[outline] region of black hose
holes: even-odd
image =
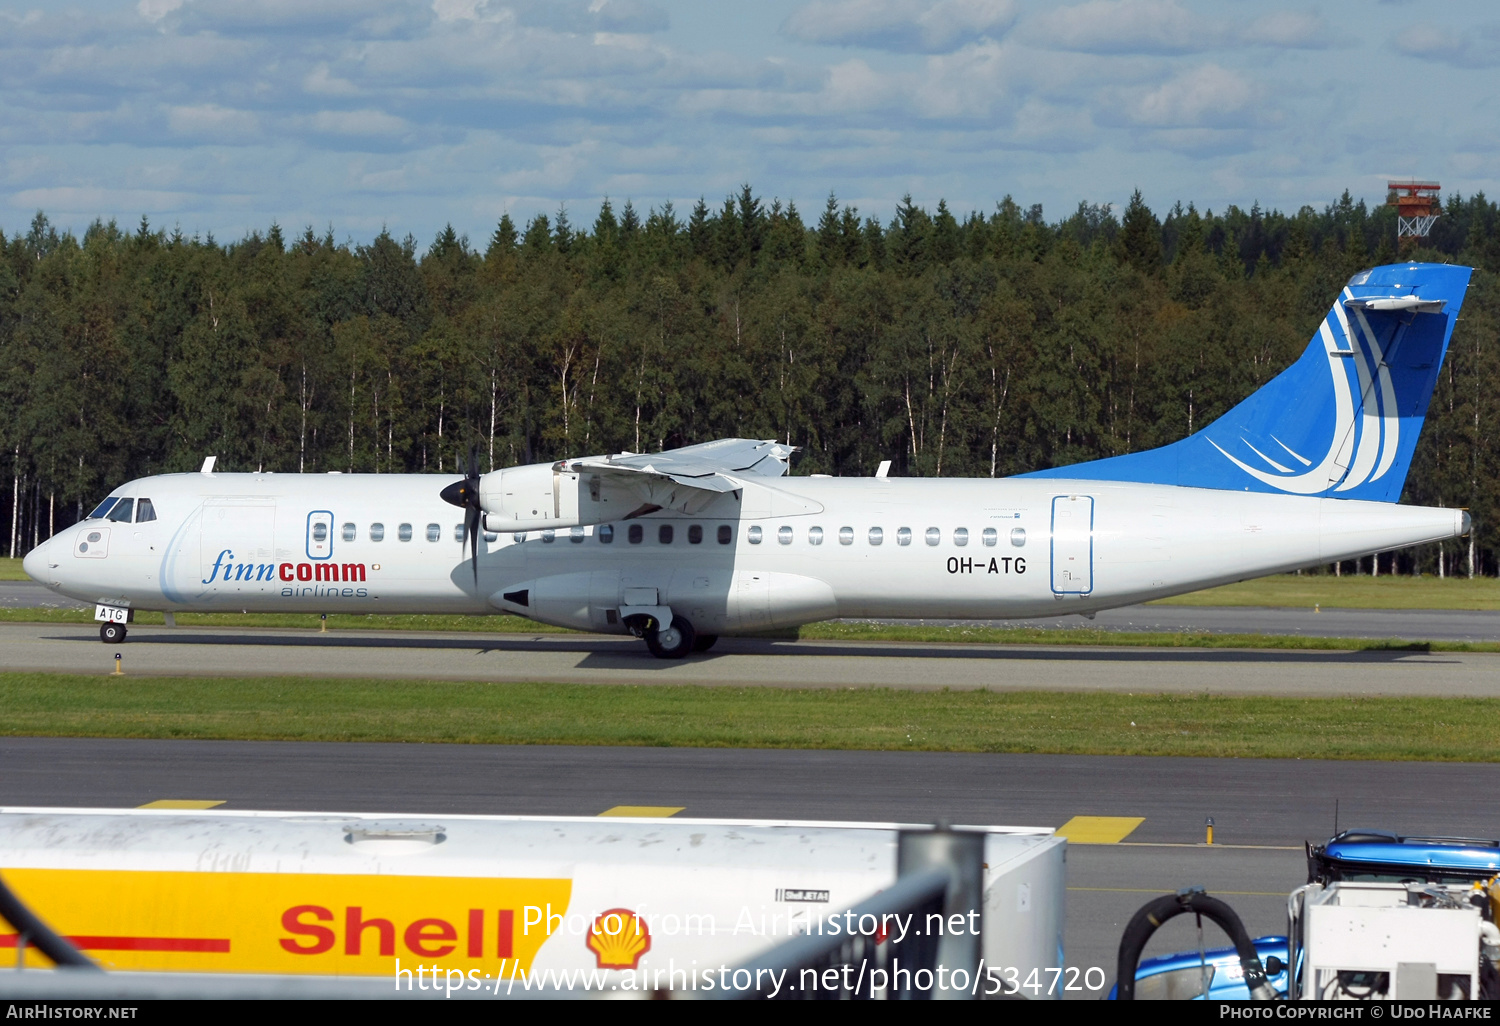
[[[82,953],[69,941],[56,933],[38,917],[0,880],[0,915],[18,932],[17,945],[25,943],[39,950],[59,968],[100,971],[98,965]]]
[[[1228,904],[1209,896],[1199,888],[1153,899],[1137,911],[1123,933],[1117,959],[1117,1000],[1133,1000],[1139,959],[1149,939],[1163,923],[1176,916],[1188,913],[1201,914],[1216,923],[1230,938],[1236,949],[1252,999],[1271,1000],[1276,996],[1267,981],[1263,966],[1239,916]]]

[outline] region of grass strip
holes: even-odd
[[[278,678],[164,678],[0,673],[0,732],[5,735],[834,749],[1500,762],[1493,740],[1500,730],[1500,700],[1413,698],[1268,698],[1198,695],[957,691],[916,692],[885,689],[814,690]]]
[[[1204,631],[1178,632],[1150,632],[1118,631],[1085,627],[1060,629],[1042,628],[995,628],[976,626],[916,626],[850,622],[829,622],[807,625],[786,634],[804,640],[898,641],[937,643],[973,643],[1018,645],[1248,649],[1500,652],[1500,642],[1460,642],[1395,639],[1372,639],[1285,635],[1216,633]]]
[[[1464,642],[1199,632],[1133,632],[1084,627],[1060,629],[959,626],[890,625],[858,622],[824,622],[788,630],[764,632],[751,636],[783,640],[829,640],[842,641],[1072,646],[1312,650],[1359,651],[1369,650],[1398,651],[1500,652],[1500,642]],[[395,630],[526,635],[582,633],[511,616],[390,615],[329,614],[327,623],[331,630]],[[320,629],[319,617],[309,614],[182,614],[176,616],[180,626]],[[91,624],[95,622],[87,610],[46,608],[0,609],[0,622]],[[135,625],[162,626],[162,613],[138,613]]]
[[[1151,605],[1200,606],[1234,606],[1324,608],[1477,610],[1500,610],[1500,579],[1483,577],[1473,579],[1402,576],[1371,577],[1367,575],[1281,574],[1154,601]]]

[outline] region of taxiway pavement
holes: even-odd
[[[1240,633],[1319,637],[1339,637],[1420,641],[1500,642],[1500,611],[1322,609],[1279,607],[1205,607],[1137,605],[1100,612],[1093,621],[1077,615],[1024,620],[965,621],[964,624],[999,627],[1034,627],[1048,629],[1092,629],[1126,632],[1179,633]],[[0,582],[0,608],[88,608],[83,604],[60,596],[34,582]],[[882,620],[887,623],[950,625],[960,622],[947,620]]]
[[[1304,840],[1323,841],[1339,825],[1375,827],[1403,833],[1491,835],[1500,813],[1500,765],[888,752],[102,739],[0,738],[0,802],[7,806],[132,807],[164,800],[212,802],[225,809],[461,814],[596,815],[618,805],[673,807],[684,817],[854,820],[1064,826],[1076,816],[1128,817],[1142,820],[1120,843],[1069,845],[1066,962],[1081,968],[1100,966],[1111,979],[1119,936],[1134,910],[1154,896],[1197,884],[1230,902],[1254,935],[1284,932],[1285,894],[1305,880]],[[1197,938],[1186,916],[1158,932],[1147,953],[1193,949]],[[1206,816],[1214,816],[1216,845],[1203,845]]]
[[[268,675],[625,684],[808,687],[867,687],[1257,694],[1284,696],[1381,695],[1488,697],[1500,696],[1500,654],[1386,650],[1336,651],[1116,648],[1107,647],[724,639],[711,652],[676,661],[656,660],[635,639],[577,635],[504,635],[243,628],[132,627],[124,645],[102,646],[96,629],[88,625],[0,624],[0,671],[91,673],[112,671],[115,651],[122,653],[126,673],[154,675],[261,676]]]

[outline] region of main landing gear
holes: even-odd
[[[718,635],[697,632],[690,621],[683,616],[672,614],[670,627],[663,628],[654,617],[636,614],[626,622],[633,633],[644,640],[650,652],[660,659],[682,659],[690,653],[704,653],[718,641]]]
[[[670,627],[663,629],[655,624],[644,633],[644,639],[650,652],[658,658],[669,659],[681,659],[694,650],[699,636],[691,624],[685,617],[674,615]]]
[[[101,624],[100,631],[100,640],[106,644],[118,644],[125,640],[127,633],[126,624],[111,622]]]

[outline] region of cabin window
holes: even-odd
[[[114,504],[119,501],[117,497],[108,497],[100,503],[85,519],[100,519],[104,518]]]
[[[658,538],[659,544],[665,545],[669,545],[673,542],[674,530],[672,525],[664,525],[659,526],[658,533]]]
[[[998,537],[996,529],[992,527],[988,527],[983,530],[982,535],[983,546],[992,547],[996,545]]]
[[[357,528],[355,524],[351,522],[347,522],[342,525],[341,532],[343,542],[354,542],[357,536]],[[458,540],[462,542],[462,525],[457,525],[458,536]]]
[[[1018,527],[1012,529],[1010,533],[1010,542],[1013,547],[1023,547],[1026,542],[1026,532],[1024,528]]]
[[[953,543],[957,546],[962,547],[968,545],[969,535],[967,529],[961,527],[955,529],[953,533]]]
[[[912,539],[912,530],[908,527],[902,527],[897,530],[896,539],[899,546],[910,546]]]
[[[426,526],[426,540],[431,543],[439,542],[441,537],[441,524],[431,523]]]
[[[329,534],[329,525],[324,522],[319,521],[314,523],[312,529],[312,537],[314,542],[320,544],[326,542]]]
[[[413,526],[409,523],[401,523],[398,527],[398,539],[402,542],[411,542],[413,535]]]
[[[603,544],[612,544],[614,536],[614,529],[612,525],[606,524],[596,528],[596,536],[599,542]]]
[[[703,529],[701,525],[695,524],[689,526],[688,531],[688,542],[695,545],[701,543],[703,539]]]
[[[732,543],[733,539],[733,530],[731,526],[727,525],[720,525],[717,530],[717,540],[720,545],[728,545]]]
[[[454,524],[453,537],[456,542],[463,544],[466,539],[466,532],[464,523]],[[345,525],[346,535],[346,540],[352,540],[352,536],[349,532],[353,525]]]
[[[936,546],[940,544],[941,538],[941,530],[936,527],[929,527],[925,532],[925,541],[928,546]]]
[[[134,500],[130,498],[124,498],[119,500],[107,514],[106,519],[114,522],[131,523],[134,505]]]
[[[578,544],[583,543],[585,536],[585,528],[581,526],[573,526],[569,532],[569,539],[571,543]]]
[[[640,544],[643,540],[644,534],[642,525],[638,524],[631,524],[628,530],[628,540],[630,544]]]
[[[749,543],[757,545],[761,543],[763,534],[762,529],[758,524],[747,529],[747,539]]]
[[[793,528],[790,526],[783,526],[778,529],[778,542],[783,545],[790,545],[793,539]]]
[[[822,545],[824,530],[819,526],[815,526],[808,529],[808,543],[815,546]]]
[[[152,502],[149,498],[142,498],[137,502],[136,519],[136,523],[142,523],[156,520],[156,516]]]
[[[852,545],[854,537],[854,531],[852,527],[845,526],[840,528],[839,533],[839,541],[841,545]]]
[[[879,527],[870,527],[868,534],[868,540],[870,545],[875,546],[880,546],[883,542],[883,529]]]
[[[542,542],[550,544],[555,541],[555,529],[543,529],[540,534]]]
[[[384,540],[385,530],[383,523],[371,523],[369,530],[369,539],[373,542],[380,542]]]

